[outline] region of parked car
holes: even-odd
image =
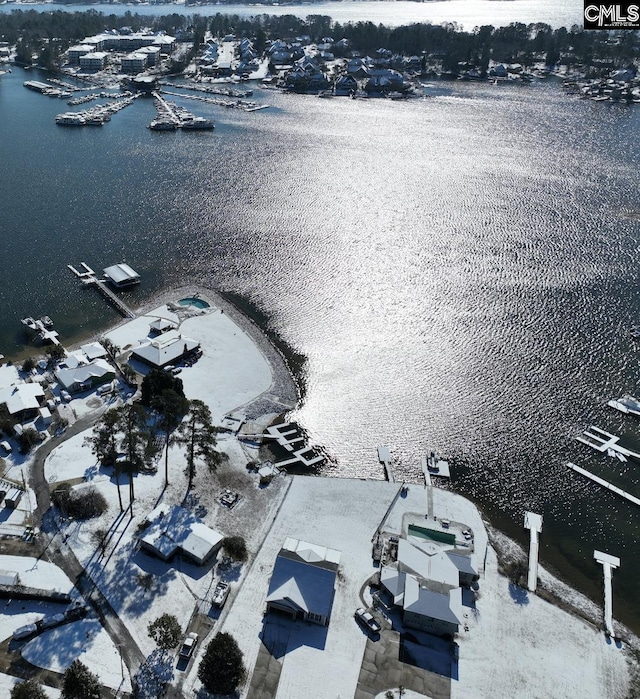
[[[12,452],[12,448],[11,444],[7,441],[2,441],[1,443],[0,441],[0,446],[2,449],[6,454],[10,454]]]
[[[62,400],[68,403],[72,400],[71,396],[66,390],[62,390],[60,393]]]
[[[373,633],[380,633],[381,627],[379,623],[375,619],[371,613],[366,611],[364,608],[358,608],[354,615],[357,621],[364,625],[367,629]]]
[[[198,634],[192,632],[187,635],[179,652],[179,656],[185,659],[189,659],[192,655],[194,651],[198,641]]]

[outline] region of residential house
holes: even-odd
[[[313,544],[288,537],[277,557],[270,582],[267,599],[267,611],[274,610],[290,615],[293,619],[307,621],[324,626],[329,624],[335,591],[336,578],[340,560],[340,552],[326,547]]]

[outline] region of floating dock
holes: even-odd
[[[83,261],[80,265],[83,271],[81,271],[71,265],[67,265],[68,269],[76,276],[80,279],[83,284],[87,286],[94,286],[124,317],[131,318],[135,318],[136,314],[117,296],[109,289],[103,279],[99,279],[94,271]]]
[[[636,505],[640,505],[640,499],[630,494],[607,481],[572,463],[568,463],[567,466],[571,469],[607,489],[626,499]]]
[[[583,432],[584,437],[577,437],[578,441],[602,453],[613,453],[613,455],[619,454],[625,457],[631,457],[640,460],[640,453],[636,452],[624,447],[620,446],[619,442],[621,438],[604,430],[595,426],[593,426]]]

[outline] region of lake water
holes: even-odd
[[[195,14],[210,16],[219,12],[248,17],[261,14],[280,15],[294,15],[303,19],[312,14],[328,15],[340,23],[367,21],[388,26],[397,26],[418,22],[437,24],[454,22],[467,31],[481,25],[505,26],[513,22],[531,23],[542,22],[556,28],[563,26],[569,28],[575,24],[583,25],[583,10],[580,4],[571,0],[434,0],[422,3],[401,0],[397,2],[353,2],[348,0],[344,2],[303,3],[292,5],[273,6],[254,4],[222,5],[205,5],[197,7],[186,7],[182,5],[133,5],[119,4],[73,5],[43,4],[10,4],[0,5],[0,12],[9,12],[16,9],[47,11],[60,10],[72,12],[91,9],[107,14],[137,13],[142,15]]]
[[[388,444],[397,460],[398,477],[419,481],[420,456],[434,448],[451,460],[455,489],[477,500],[494,523],[524,541],[523,512],[528,509],[545,514],[540,553],[544,561],[579,588],[600,600],[602,570],[591,560],[594,547],[622,557],[614,576],[615,614],[640,631],[640,604],[635,595],[639,573],[637,508],[568,472],[569,459],[639,495],[637,465],[594,456],[573,438],[591,423],[635,439],[638,425],[604,407],[608,398],[638,391],[637,349],[626,330],[639,319],[638,254],[640,235],[637,204],[640,157],[640,108],[583,101],[564,95],[557,83],[486,85],[444,82],[425,90],[429,97],[409,101],[328,99],[257,90],[255,98],[271,107],[251,114],[187,101],[183,105],[217,121],[214,133],[154,133],[145,128],[154,115],[152,100],[140,99],[101,128],[67,129],[55,125],[53,117],[67,105],[22,88],[23,79],[45,77],[15,69],[0,79],[1,236],[4,250],[0,305],[0,350],[9,355],[24,347],[20,316],[50,314],[66,343],[117,320],[113,311],[92,291],[82,290],[65,266],[83,261],[98,269],[125,258],[142,275],[143,285],[125,297],[134,305],[164,287],[192,279],[245,295],[268,313],[281,336],[308,357],[306,402],[293,414],[336,461],[327,474],[382,478],[375,446]]]

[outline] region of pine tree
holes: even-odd
[[[10,699],[48,699],[41,685],[34,679],[29,679],[13,687],[10,694]]]
[[[159,648],[163,650],[169,650],[176,647],[180,640],[182,634],[182,630],[178,619],[173,615],[165,613],[152,622],[148,626],[148,633],[151,638],[156,641]]]
[[[206,689],[213,694],[229,695],[234,693],[238,686],[244,679],[246,670],[243,661],[243,654],[233,636],[222,631],[214,637],[208,645],[198,669],[198,676]]]
[[[100,699],[101,695],[100,683],[98,677],[94,674],[79,660],[75,660],[65,672],[63,678],[63,683],[61,699]]]

